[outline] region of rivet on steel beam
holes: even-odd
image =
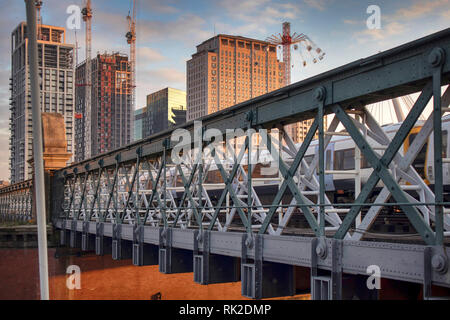
[[[90,164],[86,164],[84,167],[86,171],[88,171],[90,166],[88,165]]]
[[[248,235],[247,236],[245,241],[245,245],[249,248],[252,248],[253,244],[253,238],[251,234],[250,234]]]
[[[253,111],[248,111],[246,114],[246,121],[251,122],[252,122],[253,118]]]
[[[327,256],[327,247],[323,240],[316,246],[315,252],[316,251],[317,256],[321,258],[321,259],[325,259]]]
[[[76,175],[78,171],[78,168],[74,168],[73,171]]]
[[[121,157],[120,153],[116,155],[115,158],[116,162],[120,162]]]
[[[314,99],[318,101],[322,101],[325,100],[326,94],[326,89],[322,86],[317,88],[316,88],[313,95]]]
[[[445,57],[445,52],[442,48],[438,47],[437,47],[432,50],[428,57],[428,63],[433,67],[437,67],[444,63]]]
[[[105,166],[104,165],[104,161],[105,160],[101,159],[98,161],[98,165],[101,167]]]
[[[446,273],[448,267],[447,260],[442,254],[437,254],[432,257],[431,262],[432,268],[438,272],[438,273],[442,274]]]

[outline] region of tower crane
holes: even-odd
[[[37,12],[37,38],[38,40],[42,40],[41,29],[42,22],[41,9],[44,1],[38,0],[35,1],[35,5]]]
[[[137,0],[132,0],[132,8],[129,12],[127,16],[127,20],[129,29],[125,36],[127,40],[127,42],[130,46],[130,58],[129,62],[130,68],[131,98],[131,105],[132,115],[134,115],[135,103],[136,74],[135,65],[136,67],[136,4]]]
[[[82,10],[83,21],[85,22],[85,85],[85,97],[84,120],[84,158],[90,158],[91,154],[91,79],[92,75],[91,74],[91,25],[92,15],[91,0],[86,0],[86,6]]]

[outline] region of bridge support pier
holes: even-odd
[[[144,243],[144,227],[141,225],[134,225],[133,234],[133,244],[132,257],[133,265],[137,266],[150,265],[157,265],[159,261],[158,260],[158,247],[154,245]]]
[[[81,247],[82,251],[90,251],[95,250],[95,235],[89,233],[89,222],[85,222],[87,221],[83,222],[83,229],[81,241]]]
[[[120,224],[115,224],[117,223],[113,224],[112,245],[112,259],[114,260],[131,259],[132,257],[132,243],[131,241],[123,240],[121,237],[121,233],[122,225]]]
[[[193,260],[194,282],[205,285],[209,284],[233,282],[239,281],[238,266],[238,259],[233,257],[218,255],[210,253],[210,231],[204,231],[200,243],[198,236],[198,232],[194,232],[194,253]],[[199,254],[199,243],[203,244],[203,252]]]
[[[95,249],[96,255],[112,254],[112,246],[111,241],[107,238],[104,237],[104,223],[102,222],[97,222],[96,225],[95,245]]]
[[[179,273],[188,273],[193,271],[193,262],[192,264],[193,255],[192,251],[183,249],[173,248],[171,244],[172,242],[172,235],[171,228],[160,228],[159,231],[160,238],[159,255],[159,271],[166,274]]]
[[[315,238],[311,244],[311,298],[313,300],[350,300],[354,299],[369,300],[378,299],[378,290],[374,289],[369,289],[367,283],[368,276],[343,274],[342,269],[342,240],[335,239]],[[332,262],[331,271],[319,269],[318,264],[319,259],[326,260],[329,255]]]
[[[262,258],[263,246],[263,236],[258,234],[253,236],[253,241],[247,241],[247,235],[243,235],[242,242],[241,280],[241,292],[243,296],[254,299],[259,299],[286,296],[290,296],[295,294],[294,275],[294,266],[290,265],[270,262],[263,262]],[[254,247],[255,256],[253,261],[247,258],[248,245],[254,242]]]
[[[70,244],[69,242],[70,248],[81,248],[81,233],[77,231],[77,222],[78,221],[74,220],[71,222],[70,239]]]
[[[71,231],[64,228],[60,230],[60,246],[67,246],[69,244]]]

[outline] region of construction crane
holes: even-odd
[[[83,21],[85,22],[85,85],[84,83],[85,89],[84,119],[84,158],[91,158],[91,76],[91,27],[92,13],[91,0],[86,0],[86,6],[82,10]]]
[[[130,68],[131,98],[131,109],[134,116],[136,79],[136,74],[135,70],[136,62],[136,4],[137,0],[132,0],[132,9],[128,12],[127,19],[129,29],[125,36],[127,40],[127,42],[130,46],[130,57],[129,62]]]
[[[37,0],[35,1],[35,5],[37,12],[37,38],[38,40],[42,40],[41,27],[42,23],[41,8],[43,4],[43,1],[39,0]]]
[[[302,51],[305,51],[305,54],[308,55],[313,63],[317,63],[319,59],[322,60],[325,54],[308,36],[302,33],[298,34],[295,32],[291,34],[289,22],[284,22],[282,26],[282,34],[272,35],[265,40],[277,46],[282,46],[284,69],[285,67],[284,77],[284,81],[285,85],[289,85],[291,82],[291,65],[291,46],[294,46],[294,50],[298,50],[304,67],[307,65],[307,60],[303,57]]]

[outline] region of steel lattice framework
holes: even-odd
[[[219,147],[206,158],[198,158],[201,146],[193,139],[187,143],[195,147],[180,164],[172,163],[170,155],[177,142],[171,140],[172,130],[159,133],[139,142],[73,165],[55,173],[52,183],[52,215],[55,225],[61,229],[62,241],[75,246],[80,235],[82,249],[88,249],[88,239],[94,236],[96,254],[102,254],[106,245],[112,245],[113,259],[125,258],[123,248],[132,243],[134,265],[145,264],[144,253],[148,254],[147,244],[157,249],[157,261],[162,272],[168,273],[181,271],[178,257],[181,251],[191,253],[189,267],[196,282],[206,284],[215,282],[213,257],[241,258],[242,295],[257,298],[268,296],[263,279],[269,273],[268,264],[276,265],[287,278],[292,272],[291,266],[310,267],[313,298],[342,298],[342,273],[365,275],[369,265],[379,265],[382,277],[424,284],[424,297],[431,298],[431,285],[450,287],[447,257],[450,253],[445,237],[450,232],[450,220],[444,199],[443,168],[450,160],[442,156],[442,114],[449,111],[450,93],[449,88],[441,96],[441,87],[450,83],[450,28],[421,39],[349,64],[235,106],[220,113],[204,117],[200,128],[191,122],[179,127],[202,137],[208,129],[219,130],[224,137],[228,129],[267,129],[280,135],[261,135],[262,144],[278,158],[278,178],[255,178],[256,167],[248,155],[253,156],[253,130],[248,130],[242,137],[244,143],[229,157]],[[325,151],[333,135],[344,135],[352,139],[373,170],[356,198],[344,203],[335,203],[326,195],[325,176],[330,171],[325,166]],[[366,108],[368,104],[414,93],[421,92],[405,119],[393,136],[388,136]],[[370,228],[384,207],[394,206],[400,209],[418,234],[413,241],[402,241],[394,237],[364,241],[370,236]],[[429,137],[434,145],[434,188],[425,183],[412,164]],[[302,145],[295,145],[284,126],[307,119],[315,119]],[[401,148],[428,103],[433,98],[433,111],[405,153]],[[318,148],[311,162],[305,161],[305,153],[318,131]],[[276,187],[270,197],[264,196],[260,187],[276,179]],[[324,115],[335,115],[327,129],[323,126]],[[278,294],[287,295],[290,285],[276,288]],[[306,227],[299,228],[293,221],[299,217],[305,220]],[[207,180],[213,174],[220,178],[220,182]],[[375,200],[368,197],[379,187]],[[339,123],[345,127],[345,132],[337,131]],[[354,227],[358,216],[362,220]]]

